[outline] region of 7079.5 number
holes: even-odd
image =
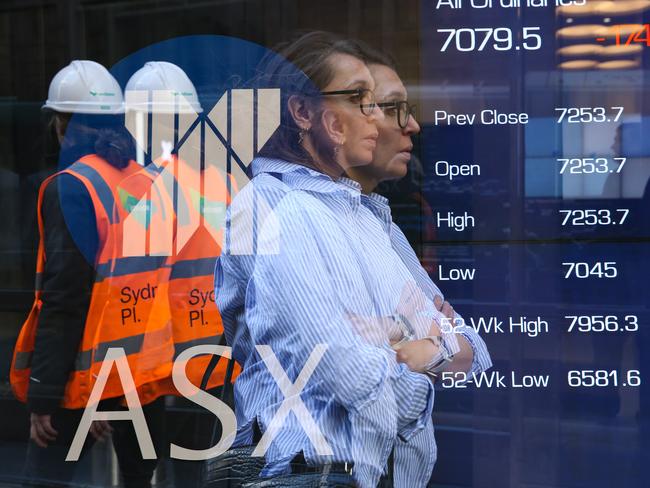
[[[515,43],[517,33],[511,29],[506,27],[502,27],[494,28],[490,27],[480,28],[437,29],[437,33],[445,33],[449,35],[439,51],[444,52],[452,45],[452,41],[455,41],[453,45],[459,52],[484,51],[486,47],[491,48],[497,51],[523,50],[539,50],[542,45],[542,39],[539,33],[541,27],[523,27],[521,33],[521,45]]]

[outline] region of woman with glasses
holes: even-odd
[[[429,377],[398,362],[391,343],[402,338],[404,327],[415,340],[431,335],[432,321],[445,318],[429,299],[412,291],[416,285],[411,273],[387,242],[382,225],[369,208],[361,204],[362,186],[342,175],[372,162],[377,145],[378,125],[385,117],[374,101],[374,81],[355,44],[318,31],[306,35],[280,49],[280,58],[271,58],[263,70],[269,86],[281,87],[281,125],[251,165],[253,178],[234,199],[227,216],[226,246],[215,268],[216,298],[227,339],[242,370],[234,386],[238,432],[234,446],[256,445],[255,455],[264,455],[266,463],[255,486],[291,486],[313,477],[322,486],[426,486],[437,455],[432,426],[433,387]],[[427,361],[445,360],[440,346]],[[391,456],[400,461],[393,478]],[[438,336],[429,341],[440,345]]]
[[[385,117],[377,122],[379,135],[373,161],[362,167],[350,168],[347,175],[361,185],[363,194],[361,200],[381,221],[385,222],[391,245],[413,275],[417,284],[417,289],[429,299],[435,302],[450,320],[445,326],[452,326],[457,334],[458,352],[453,357],[438,368],[438,373],[464,371],[469,379],[492,366],[491,358],[484,342],[472,327],[465,326],[463,320],[444,299],[443,294],[421,265],[414,251],[401,229],[393,222],[388,200],[374,191],[379,183],[398,180],[406,176],[413,146],[412,137],[420,132],[420,127],[415,118],[415,106],[409,103],[406,89],[396,70],[395,65],[390,58],[360,42],[358,46],[362,53],[375,82],[375,93],[378,105],[384,113]],[[431,341],[426,339],[403,341],[397,347],[397,360],[408,365],[411,370],[427,372],[427,358],[433,354]],[[409,461],[395,457],[396,465]],[[433,324],[432,334],[438,324]],[[435,374],[434,381],[438,379],[439,374]],[[396,474],[401,472],[396,468]]]
[[[450,320],[446,327],[453,327],[458,334],[459,351],[453,357],[453,361],[447,362],[440,368],[440,372],[467,372],[469,377],[491,367],[491,359],[484,343],[473,328],[464,325],[461,318],[444,299],[442,293],[419,263],[418,258],[399,227],[393,222],[387,199],[373,192],[379,183],[399,179],[406,176],[413,146],[411,138],[421,130],[415,116],[415,106],[409,103],[406,89],[391,59],[359,41],[358,48],[362,53],[375,82],[375,93],[378,105],[384,113],[384,118],[377,122],[379,134],[373,160],[369,165],[350,168],[347,175],[361,185],[363,195],[361,201],[371,209],[379,219],[390,222],[389,234],[392,246],[409,268],[416,280],[419,289],[441,308]],[[434,348],[430,340],[422,339],[408,342],[398,349],[397,356],[398,361],[405,362],[412,370],[424,372],[423,366]]]
[[[346,175],[360,184],[362,193],[361,202],[384,224],[390,246],[400,258],[413,276],[416,284],[408,292],[412,303],[430,301],[450,319],[441,326],[435,321],[431,323],[430,335],[441,337],[441,344],[437,346],[429,337],[417,339],[409,336],[408,329],[392,339],[397,361],[405,364],[413,371],[429,374],[435,383],[442,372],[465,372],[469,378],[491,367],[491,359],[484,342],[473,328],[464,325],[462,319],[444,299],[443,294],[422,267],[413,249],[399,227],[393,222],[387,198],[373,192],[379,183],[396,180],[406,176],[413,146],[412,137],[420,132],[420,127],[415,117],[415,106],[409,103],[407,91],[397,72],[394,64],[390,58],[360,42],[357,45],[374,79],[377,105],[384,113],[384,118],[377,121],[379,136],[371,164],[350,168]],[[403,484],[402,476],[410,462],[408,450],[396,450],[395,463],[395,484]],[[432,361],[441,346],[449,355],[439,365]],[[411,315],[420,306],[412,304],[410,308]],[[443,333],[453,327],[454,336]]]

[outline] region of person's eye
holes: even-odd
[[[396,116],[397,114],[397,109],[396,105],[390,105],[383,108],[384,114],[390,116]]]

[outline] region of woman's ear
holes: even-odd
[[[288,110],[299,129],[307,131],[311,130],[313,113],[308,104],[305,98],[297,95],[291,95],[288,100]]]
[[[345,144],[345,133],[344,126],[338,114],[333,110],[325,109],[321,115],[321,121],[324,131],[333,143],[338,146]]]

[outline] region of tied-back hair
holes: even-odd
[[[336,70],[328,58],[334,54],[346,54],[362,60],[362,56],[355,42],[325,31],[313,31],[296,35],[292,40],[281,43],[274,48],[275,53],[266,56],[260,64],[258,82],[263,79],[263,84],[281,89],[281,119],[280,126],[264,147],[259,151],[260,156],[281,159],[320,170],[318,162],[306,151],[300,142],[300,130],[288,109],[289,98],[295,95],[302,96],[317,110],[320,105],[320,93],[334,78]],[[328,146],[319,137],[313,137],[313,142],[318,153],[328,160],[333,160],[333,145]]]
[[[113,166],[119,169],[125,168],[135,156],[135,144],[132,137],[124,125],[123,115],[105,115],[75,114],[52,112],[50,127],[54,132],[56,119],[61,123],[65,137],[60,149],[60,166],[67,166],[82,157],[89,154],[95,154],[105,160]]]

